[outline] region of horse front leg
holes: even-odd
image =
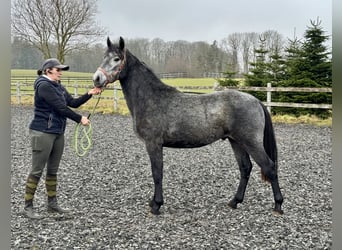
[[[155,188],[153,197],[149,204],[151,208],[151,212],[156,215],[160,214],[159,210],[161,206],[164,203],[163,198],[162,183],[163,177],[163,150],[162,146],[156,143],[154,143],[148,142],[150,143],[146,143],[146,148],[149,155],[154,183]]]

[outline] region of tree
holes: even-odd
[[[304,40],[301,44],[298,40],[290,41],[290,46],[286,49],[287,55],[286,67],[287,69],[287,79],[281,82],[282,86],[293,87],[332,87],[332,71],[331,60],[329,57],[330,53],[325,43],[330,38],[324,34],[324,31],[320,25],[321,21],[318,19],[315,21],[310,20],[311,26],[306,29],[304,36]],[[309,103],[332,103],[332,98],[330,93],[285,93],[281,95],[282,99],[280,101],[304,102]],[[330,111],[314,109],[287,109],[297,115],[306,114],[314,114],[323,118],[330,115]]]
[[[103,44],[99,43],[98,44],[92,45],[90,49],[84,50],[75,51],[72,55],[66,57],[68,64],[72,70],[72,71],[81,72],[93,72],[98,68],[99,64],[103,59],[103,53],[107,47]]]
[[[11,68],[14,69],[36,69],[38,64],[39,65],[40,65],[42,60],[42,56],[40,52],[34,47],[24,41],[20,40],[19,38],[15,37],[12,42],[11,64]]]
[[[285,71],[285,60],[281,54],[280,49],[279,47],[274,49],[273,53],[270,53],[270,61],[267,65],[268,71],[270,75],[270,80],[273,86],[275,86],[279,85],[280,82],[285,79],[286,76]]]
[[[258,34],[255,32],[250,32],[248,33],[243,33],[242,36],[242,41],[241,46],[242,54],[243,74],[247,74],[249,71],[249,65],[250,59],[253,54],[253,50],[256,46],[258,38]]]
[[[268,53],[265,59],[266,62],[270,62],[274,59],[271,58],[271,55],[277,54],[281,54],[284,43],[282,35],[277,32],[278,31],[270,30],[266,30],[266,31],[261,34],[261,35],[265,41],[264,42],[264,46]]]
[[[282,83],[283,86],[291,86],[295,87],[295,83],[300,79],[301,69],[302,52],[301,48],[302,44],[300,40],[299,40],[295,37],[293,40],[289,39],[289,41],[288,45],[285,49],[285,77],[286,79]],[[292,79],[293,84],[292,85],[288,79]],[[290,84],[288,85],[289,82]]]
[[[209,70],[212,72],[220,72],[220,71],[222,67],[222,63],[220,49],[218,48],[218,44],[216,40],[215,39],[211,45],[210,45],[207,57],[208,64],[209,66]]]
[[[167,49],[163,40],[159,38],[154,38],[150,43],[149,49],[150,53],[149,54],[151,65],[150,65],[155,71],[156,72],[162,72],[164,68],[166,60],[166,53]]]
[[[232,59],[233,71],[235,72],[239,72],[239,69],[238,52],[241,45],[242,34],[240,33],[233,33],[229,35],[228,36],[228,37],[222,40],[222,43],[225,48],[226,46],[226,51],[231,51]]]
[[[12,34],[27,42],[42,52],[44,58],[57,57],[63,64],[65,60],[65,56],[76,50],[83,49],[96,40],[104,33],[104,29],[98,26],[94,20],[94,17],[97,12],[97,0],[75,0],[71,1],[65,0],[13,0],[11,6],[12,30]]]
[[[316,82],[322,87],[331,87],[332,83],[332,77],[331,62],[329,58],[330,53],[324,43],[329,39],[329,36],[324,35],[324,32],[321,26],[321,20],[317,18],[316,22],[310,20],[311,24],[311,28],[309,26],[304,35],[305,40],[303,44],[303,57],[304,69],[307,73],[307,77]]]
[[[272,77],[268,69],[269,64],[267,63],[266,59],[269,52],[266,48],[266,38],[261,35],[259,37],[259,47],[254,51],[256,56],[255,61],[250,63],[251,67],[250,71],[249,73],[245,75],[245,83],[247,86],[266,87],[268,82],[272,81]],[[267,100],[266,99],[266,93],[252,92],[250,93],[255,96],[259,99],[263,101]]]
[[[223,87],[230,86],[237,86],[239,85],[239,81],[235,79],[233,79],[235,76],[237,72],[233,72],[233,71],[228,70],[224,72],[223,73],[224,77],[222,78],[216,79],[220,86],[225,86]],[[230,67],[232,67],[231,65]]]

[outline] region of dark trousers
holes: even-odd
[[[26,182],[25,197],[25,207],[33,207],[33,200],[36,189],[45,167],[47,168],[45,184],[49,201],[56,199],[57,175],[58,170],[61,158],[63,153],[64,147],[64,135],[52,134],[45,133],[40,131],[30,130],[31,139],[32,157],[32,164],[31,169]]]
[[[46,165],[47,168],[47,175],[57,175],[58,170],[61,158],[63,153],[64,147],[64,134],[50,134],[34,130],[30,130],[31,139],[32,157],[32,165],[30,175],[40,178]]]

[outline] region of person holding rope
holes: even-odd
[[[64,147],[64,135],[67,117],[68,118],[87,127],[91,121],[85,116],[79,114],[68,107],[77,108],[88,101],[94,95],[100,94],[103,89],[97,88],[93,88],[83,95],[77,98],[73,98],[60,81],[62,72],[69,69],[69,65],[62,65],[56,58],[51,58],[44,61],[41,67],[37,72],[38,76],[34,84],[35,93],[34,98],[34,116],[29,126],[29,132],[31,137],[32,159],[32,165],[26,181],[24,214],[29,218],[36,219],[42,218],[33,210],[33,201],[36,190],[44,169],[46,165],[46,175],[45,184],[47,195],[47,208],[48,212],[61,213],[66,213],[70,211],[61,208],[57,202],[57,174]]]

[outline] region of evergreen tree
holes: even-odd
[[[287,54],[286,69],[286,79],[281,82],[281,86],[292,87],[332,87],[332,76],[331,61],[329,58],[330,53],[324,43],[330,38],[324,35],[324,32],[320,26],[321,22],[318,18],[316,22],[311,21],[311,25],[306,31],[304,35],[304,42],[299,42],[296,38],[294,41],[290,41],[290,46],[285,50]],[[279,101],[286,102],[313,103],[330,103],[332,102],[330,93],[282,93],[280,97]],[[296,115],[308,114],[313,114],[324,118],[330,115],[332,113],[326,110],[312,109],[302,109],[287,108],[286,110]],[[278,111],[286,109],[279,108]]]
[[[255,61],[250,63],[251,67],[250,71],[249,73],[245,75],[245,82],[246,86],[266,87],[268,82],[270,82],[270,81],[272,77],[269,73],[268,68],[269,66],[266,60],[267,53],[269,52],[266,48],[266,39],[261,36],[259,36],[259,48],[255,49],[254,51],[256,56],[255,57]],[[253,95],[262,101],[266,101],[266,93],[264,92],[251,92],[249,93]]]
[[[279,49],[280,48],[276,49],[272,55],[270,55],[270,62],[266,64],[269,73],[270,75],[270,81],[272,84],[272,86],[279,86],[279,82],[285,79],[286,75],[285,70],[286,62],[282,55],[281,54]]]
[[[301,77],[302,71],[301,67],[302,63],[302,43],[296,38],[293,40],[289,40],[288,46],[284,48],[285,53],[283,79],[277,83],[277,86],[284,87],[303,87],[301,82],[302,76]],[[294,97],[299,93],[293,92],[278,92],[272,93],[272,100],[279,102],[294,102]],[[295,108],[281,107],[276,107],[271,109],[274,114],[295,114],[299,110]]]
[[[232,68],[235,66],[231,64],[230,64],[227,71],[223,72],[224,76],[224,78],[222,79],[216,79],[220,86],[237,86],[239,85],[239,81],[235,79],[237,72],[232,71]]]
[[[302,43],[296,38],[293,40],[289,40],[289,46],[285,48],[286,57],[285,58],[285,78],[283,82],[281,83],[283,87],[290,86],[295,87],[297,81],[301,79],[301,75],[302,47]]]
[[[316,22],[311,21],[312,26],[307,29],[305,33],[305,41],[303,45],[303,68],[307,73],[306,77],[316,82],[318,86],[323,87],[332,87],[332,79],[331,60],[329,60],[329,55],[331,54],[328,50],[325,44],[326,41],[329,40],[329,36],[324,35],[324,32],[320,26],[321,22],[318,18]]]

